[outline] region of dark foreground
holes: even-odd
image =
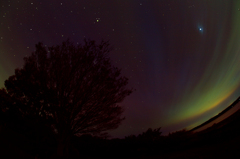
[[[100,158],[128,158],[135,159],[140,158],[157,159],[161,158],[172,159],[183,159],[194,158],[198,159],[207,158],[240,158],[240,112],[238,112],[221,122],[212,126],[208,129],[198,133],[193,133],[186,131],[180,131],[170,134],[167,136],[156,136],[154,133],[150,131],[143,136],[129,136],[124,139],[114,139],[108,140],[87,135],[73,139],[71,143],[72,145],[68,152],[69,152],[69,158],[89,159]],[[51,159],[56,158],[56,143],[49,140],[42,142],[31,141],[28,137],[9,129],[4,128],[4,126],[1,126],[0,149],[0,154],[2,159],[9,158],[20,158],[29,159],[42,158]]]

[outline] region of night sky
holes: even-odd
[[[0,0],[0,87],[4,87],[4,82],[9,76],[14,74],[14,69],[23,65],[23,56],[29,56],[35,49],[35,44],[42,41],[45,46],[57,45],[70,38],[76,45],[83,42],[84,38],[95,40],[98,42],[109,39],[114,48],[110,53],[112,64],[122,69],[122,74],[130,79],[128,87],[137,89],[131,95],[126,98],[122,104],[126,108],[123,114],[126,118],[120,127],[110,133],[114,137],[123,137],[128,135],[141,133],[149,128],[156,128],[161,127],[164,134],[186,128],[191,128],[200,124],[220,112],[235,100],[240,94],[240,1],[236,0],[18,0]]]

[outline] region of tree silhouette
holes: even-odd
[[[67,152],[68,142],[73,135],[90,134],[96,135],[118,127],[123,119],[121,116],[124,109],[119,104],[124,98],[132,93],[132,89],[127,89],[128,78],[120,76],[121,70],[112,66],[108,54],[111,50],[108,42],[102,41],[98,46],[94,41],[88,40],[84,40],[84,45],[74,45],[68,40],[59,45],[47,48],[41,43],[36,44],[36,49],[31,56],[24,58],[24,65],[22,69],[17,68],[14,75],[9,77],[5,82],[5,88],[1,89],[2,110],[15,110],[24,117],[37,119],[39,118],[48,122],[55,132],[59,143],[58,150],[60,156],[64,156],[61,152]]]
[[[140,139],[144,140],[153,141],[158,140],[161,136],[162,132],[160,131],[161,127],[157,128],[153,130],[152,128],[149,128],[146,132],[142,132],[144,133],[138,135],[137,137]]]

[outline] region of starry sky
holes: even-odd
[[[82,43],[84,38],[95,40],[99,42],[103,40],[109,40],[114,49],[110,53],[112,64],[122,69],[122,74],[130,79],[128,87],[137,89],[121,103],[125,109],[123,116],[127,117],[117,129],[109,133],[114,137],[122,137],[133,134],[137,135],[148,129],[162,127],[163,135],[185,128],[190,129],[216,115],[234,101],[240,94],[240,10],[240,1],[235,0],[110,0],[0,0],[0,87],[4,87],[4,82],[9,76],[14,74],[14,69],[23,65],[23,57],[28,56],[35,50],[35,44],[42,41],[45,46],[57,45],[69,38],[76,44]]]

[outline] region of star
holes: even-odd
[[[204,30],[203,27],[199,26],[198,29],[199,32],[202,33],[203,33]]]

